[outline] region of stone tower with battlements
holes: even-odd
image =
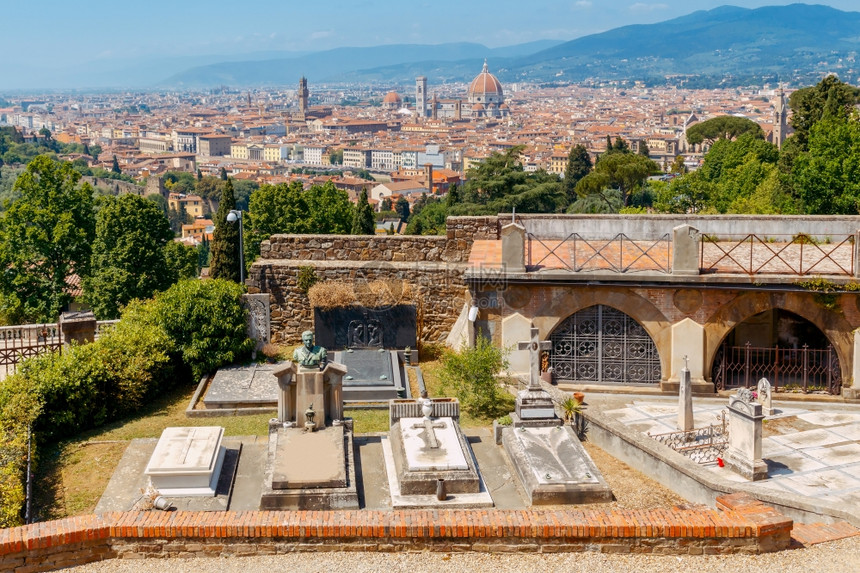
[[[307,80],[305,77],[301,77],[299,83],[299,87],[297,93],[299,104],[299,110],[302,116],[305,116],[308,110],[308,99],[309,93],[307,85]]]

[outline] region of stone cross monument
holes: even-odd
[[[551,349],[551,341],[540,341],[539,336],[539,329],[532,327],[530,330],[530,340],[518,342],[518,350],[529,350],[529,365],[530,363],[528,390],[541,390],[540,379],[540,361],[541,351]]]
[[[552,425],[558,423],[551,396],[540,385],[540,356],[542,350],[549,350],[552,342],[539,340],[539,328],[531,327],[530,332],[531,336],[529,341],[518,342],[518,350],[529,350],[529,361],[530,365],[528,387],[518,393],[516,400],[515,425],[521,425],[531,423],[539,425]]]

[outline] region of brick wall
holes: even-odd
[[[44,571],[110,558],[192,557],[271,554],[299,551],[340,550],[390,551],[407,550],[504,552],[566,552],[583,551],[672,554],[697,554],[764,553],[788,548],[793,521],[743,493],[718,497],[716,509],[630,510],[605,511],[557,510],[463,510],[215,512],[117,512],[77,517],[0,530],[0,570],[18,573]]]

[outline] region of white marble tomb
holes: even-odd
[[[214,496],[224,460],[226,448],[221,445],[224,431],[223,427],[169,427],[164,430],[156,446],[144,472],[149,478],[153,487],[163,496]]]

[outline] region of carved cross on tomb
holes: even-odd
[[[531,340],[518,342],[518,350],[529,350],[530,367],[529,388],[531,390],[540,389],[540,353],[544,350],[550,350],[552,343],[549,341],[540,341],[539,336],[539,329],[533,326],[530,330]]]
[[[419,429],[423,428],[425,431],[422,437],[423,437],[426,448],[433,449],[439,449],[439,443],[435,432],[435,428],[442,429],[446,428],[446,423],[441,421],[433,423],[429,418],[424,418],[421,422],[413,425],[412,429]]]

